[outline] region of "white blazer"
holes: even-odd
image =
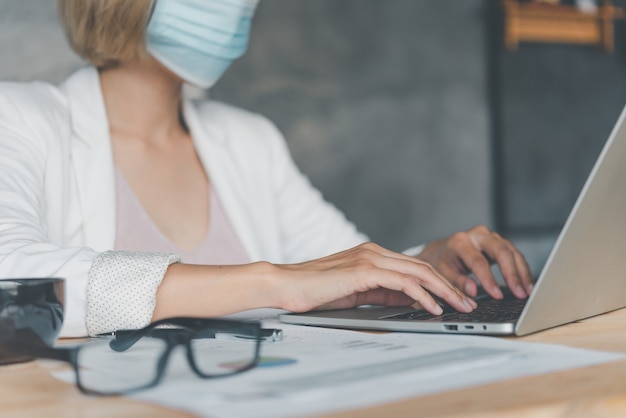
[[[78,71],[58,87],[45,83],[0,83],[0,278],[39,277],[64,277],[66,281],[65,318],[61,336],[87,335],[85,320],[89,308],[86,299],[89,272],[97,257],[114,246],[116,225],[114,167],[107,119],[97,70],[89,66]],[[184,101],[183,112],[200,159],[218,194],[228,216],[251,259],[280,263],[291,263],[316,258],[354,246],[367,239],[335,208],[323,200],[322,196],[295,167],[283,138],[274,125],[261,116],[217,102],[210,101]]]

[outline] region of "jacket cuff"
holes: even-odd
[[[122,329],[135,329],[144,327],[150,323],[156,302],[156,291],[162,280],[169,265],[180,261],[180,257],[175,254],[125,251],[106,251],[97,256],[89,272],[87,290],[87,314],[86,319],[87,331],[91,335]]]

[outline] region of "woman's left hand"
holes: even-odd
[[[417,257],[430,263],[446,278],[469,296],[475,297],[478,290],[477,284],[469,275],[473,274],[488,294],[497,299],[501,299],[503,295],[491,271],[491,264],[497,264],[508,287],[517,298],[524,298],[531,294],[533,287],[531,273],[525,258],[517,248],[509,241],[482,225],[478,225],[466,231],[457,233],[447,238],[430,243],[424,249]]]

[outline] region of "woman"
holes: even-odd
[[[362,304],[406,305],[417,303],[436,315],[442,311],[430,292],[464,313],[474,309],[477,284],[468,276],[472,272],[493,297],[503,297],[490,272],[490,261],[498,263],[513,294],[523,299],[533,290],[525,258],[508,242],[482,225],[413,251],[413,255],[395,253],[371,243],[314,189],[293,164],[282,137],[273,125],[260,116],[213,101],[188,101],[180,95],[184,81],[206,88],[213,86],[232,61],[244,53],[257,0],[110,0],[103,2],[58,0],[59,13],[72,47],[94,66],[81,69],[58,87],[42,83],[0,83],[0,277],[58,276],[67,278],[66,315],[61,336],[77,336],[139,326],[169,316],[216,316],[259,307],[275,307],[295,311],[350,307]]]

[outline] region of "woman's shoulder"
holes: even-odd
[[[26,82],[10,81],[0,81],[0,97],[4,100],[9,100],[14,103],[28,102],[39,103],[45,106],[55,104],[63,106],[66,102],[64,95],[59,87],[48,82],[42,81],[30,81]]]
[[[0,118],[5,119],[19,117],[20,119],[27,118],[30,124],[39,120],[44,120],[52,122],[62,120],[67,120],[68,106],[65,95],[59,87],[47,82],[40,81],[22,82],[13,82],[5,81],[0,83]]]

